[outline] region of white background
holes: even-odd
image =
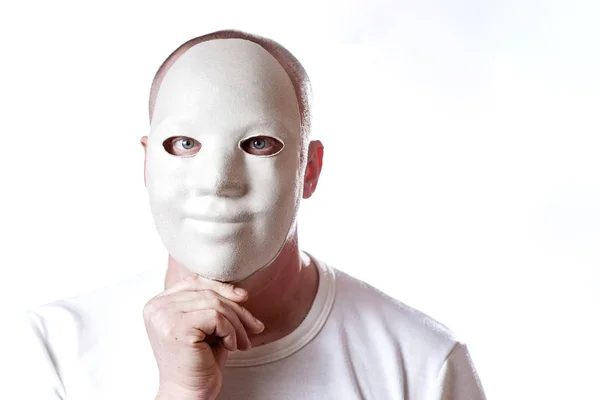
[[[323,140],[326,148],[323,175],[315,196],[301,205],[301,239],[304,249],[447,324],[468,345],[490,399],[600,399],[599,377],[600,297],[600,24],[600,3],[592,1],[461,1],[203,2],[198,0],[161,2],[57,1],[6,2],[0,10],[0,115],[2,138],[0,149],[0,253],[2,269],[1,315],[100,287],[166,261],[166,254],[153,227],[143,183],[143,151],[138,139],[148,132],[147,97],[155,70],[171,51],[187,39],[222,28],[238,28],[274,38],[300,58],[312,79],[315,96],[314,136]]]

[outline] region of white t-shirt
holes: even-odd
[[[277,341],[242,352],[230,353],[224,373],[224,384],[218,399],[302,400],[313,399],[426,400],[479,400],[485,397],[465,345],[457,341],[448,329],[429,317],[395,300],[363,282],[315,260],[319,273],[318,291],[312,307],[304,321],[293,333]],[[164,290],[165,269],[149,271],[109,287],[84,296],[58,301],[29,311],[18,345],[23,347],[22,357],[12,365],[16,371],[21,393],[15,399],[40,400],[128,400],[155,399],[158,387],[158,371],[144,326],[142,310],[148,300]]]

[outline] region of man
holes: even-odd
[[[222,31],[190,40],[178,48],[159,68],[150,92],[150,133],[141,140],[145,154],[144,179],[156,228],[169,254],[167,271],[150,271],[107,289],[40,307],[28,313],[28,372],[32,385],[22,392],[36,392],[34,399],[167,399],[190,400],[223,399],[484,399],[484,395],[466,348],[443,325],[299,250],[296,217],[301,198],[309,198],[316,190],[323,159],[323,145],[318,141],[310,141],[310,85],[303,67],[289,52],[273,41],[237,31]]]

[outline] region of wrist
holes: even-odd
[[[155,400],[216,400],[218,394],[203,393],[199,391],[193,391],[180,386],[175,384],[161,384],[156,397]]]

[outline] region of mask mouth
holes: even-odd
[[[185,215],[184,214],[183,219],[190,219],[195,221],[215,223],[230,224],[243,223],[250,222],[252,218],[250,213],[229,213],[225,214],[217,213],[189,213]]]
[[[223,223],[243,223],[252,221],[254,214],[246,207],[241,204],[234,204],[238,202],[226,201],[205,201],[208,199],[198,199],[194,205],[190,204],[186,207],[184,207],[180,215],[182,219],[189,219],[202,222]]]

